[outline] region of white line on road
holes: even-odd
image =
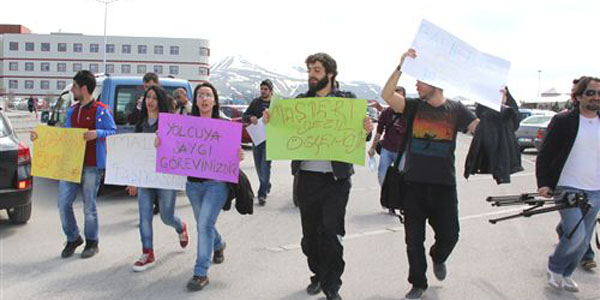
[[[385,234],[392,233],[404,230],[403,226],[397,226],[395,227],[389,227],[387,228],[349,234],[344,237],[344,240],[351,240],[369,236],[373,236]],[[477,214],[463,217],[459,218],[460,221],[464,221],[473,219],[477,219],[496,215],[507,214],[518,212],[523,210],[523,207],[519,208],[515,208],[492,212]],[[288,244],[274,247],[267,247],[266,250],[272,252],[279,252],[297,250],[301,249],[301,244]]]

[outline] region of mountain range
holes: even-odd
[[[222,99],[249,101],[259,96],[259,83],[265,79],[269,79],[273,82],[275,94],[283,98],[290,98],[308,90],[306,67],[293,67],[285,74],[278,73],[252,63],[239,56],[230,56],[211,66],[211,71],[210,80],[216,87]],[[340,89],[353,92],[358,98],[365,99],[380,99],[381,87],[375,84],[359,81],[353,81],[349,82],[340,82]]]

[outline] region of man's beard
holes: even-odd
[[[587,110],[591,111],[595,111],[596,112],[600,111],[600,106],[599,104],[594,102],[590,102],[585,106]]]
[[[309,91],[314,93],[326,87],[329,82],[329,78],[326,76],[323,77],[323,78],[319,80],[315,83],[311,83],[310,79],[312,79],[313,78],[309,78]]]

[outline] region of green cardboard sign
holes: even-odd
[[[267,141],[267,160],[319,160],[338,161],[361,165],[365,164],[365,143],[366,133],[364,129],[364,120],[366,116],[367,101],[363,99],[356,99],[331,97],[317,98],[280,99],[272,102],[269,109],[269,121],[266,127]]]

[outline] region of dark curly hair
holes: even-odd
[[[319,52],[321,53],[316,53],[308,56],[305,61],[306,67],[307,65],[308,68],[309,64],[313,64],[318,61],[323,65],[327,74],[332,74],[331,82],[333,83],[336,82],[335,79],[338,74],[336,61],[329,55],[326,53]]]

